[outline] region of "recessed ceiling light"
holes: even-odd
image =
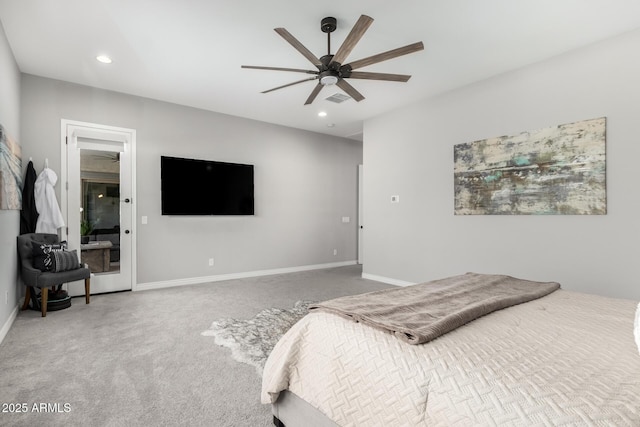
[[[112,63],[112,59],[109,56],[105,55],[100,55],[96,57],[96,60],[103,63],[108,64]]]
[[[318,116],[321,117],[326,117],[327,115],[327,113],[323,111],[322,111],[318,113]]]

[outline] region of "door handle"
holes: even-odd
[[[126,203],[130,203],[130,199],[129,198],[125,198],[124,201]]]
[[[127,229],[126,231],[125,229],[125,234],[129,234],[130,232],[131,231]]]

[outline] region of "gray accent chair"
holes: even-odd
[[[90,269],[82,267],[73,270],[58,272],[43,272],[33,266],[33,255],[32,242],[48,244],[55,244],[59,243],[59,237],[55,234],[39,233],[27,233],[17,237],[17,247],[19,256],[22,281],[27,287],[22,310],[27,309],[32,295],[32,287],[41,289],[41,309],[42,317],[46,317],[48,294],[48,289],[51,287],[75,281],[81,280],[85,280],[85,294],[86,304],[90,304]],[[35,299],[35,292],[33,296]]]

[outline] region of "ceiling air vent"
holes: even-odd
[[[341,103],[347,100],[351,99],[351,97],[341,93],[336,93],[326,98],[326,100],[332,102],[337,103]]]

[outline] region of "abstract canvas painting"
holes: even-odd
[[[454,167],[455,215],[606,215],[606,162],[605,149],[606,117],[545,128],[512,136],[505,136],[454,145]]]
[[[6,133],[6,129],[0,124],[0,209],[11,210],[20,210],[22,204],[21,191],[22,185],[21,170],[22,166],[21,159],[21,147]]]

